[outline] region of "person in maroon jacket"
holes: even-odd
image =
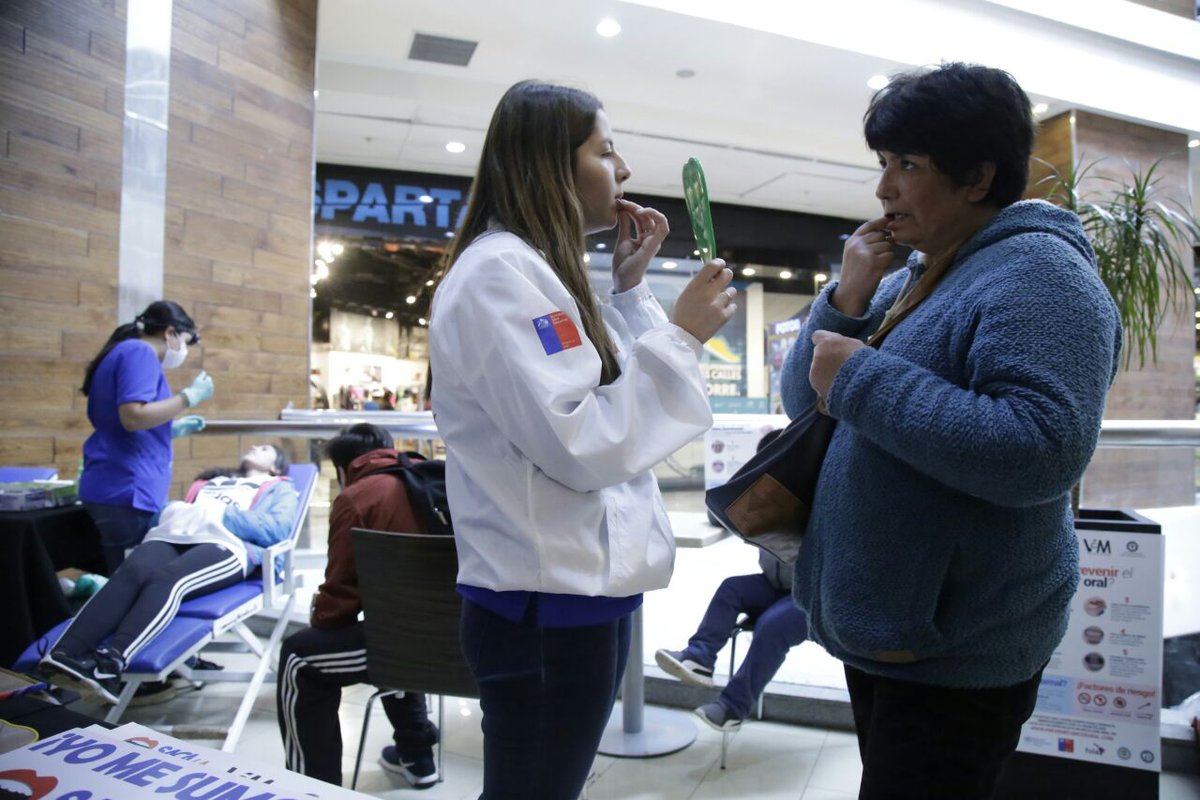
[[[277,713],[288,769],[341,786],[342,745],[338,711],[343,686],[370,682],[366,667],[365,638],[351,536],[353,527],[400,532],[426,532],[412,511],[403,480],[392,474],[369,474],[398,460],[391,436],[384,430],[365,422],[346,428],[327,444],[326,453],[336,469],[342,490],[332,504],[329,525],[328,558],[324,580],[314,596],[309,627],[283,640],[277,672]],[[384,748],[380,762],[385,769],[402,776],[415,788],[428,788],[439,780],[431,746],[438,741],[438,728],[429,720],[424,694],[409,692],[381,699],[394,731],[394,744]]]

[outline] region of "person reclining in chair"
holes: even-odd
[[[281,645],[277,675],[277,713],[288,770],[341,786],[342,744],[338,712],[342,687],[368,682],[364,624],[359,619],[361,607],[351,534],[355,527],[396,532],[425,533],[426,527],[413,511],[404,481],[394,474],[371,474],[398,462],[390,433],[366,422],[346,428],[327,444],[326,452],[336,469],[342,490],[331,506],[325,579],[313,597],[311,626],[288,637]],[[384,748],[379,762],[388,771],[401,775],[416,789],[434,786],[439,778],[431,747],[439,738],[437,727],[429,719],[424,693],[407,692],[383,697],[381,701],[394,730],[394,744]]]
[[[288,538],[298,513],[298,493],[290,479],[282,477],[289,467],[286,455],[276,446],[265,444],[251,447],[243,456],[238,469],[210,470],[201,474],[188,492],[188,501],[169,503],[141,543],[135,547],[101,590],[91,597],[38,665],[55,680],[116,705],[124,667],[173,620],[183,601],[238,583],[261,566],[264,548]]]

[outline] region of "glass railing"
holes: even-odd
[[[755,571],[755,550],[722,539],[708,527],[703,502],[705,447],[699,438],[656,467],[680,545],[674,577],[668,589],[647,595],[645,607],[645,653],[652,654],[657,647],[681,647],[691,631],[679,629],[694,624],[722,576]],[[1162,714],[1163,741],[1178,748],[1190,747],[1186,724],[1200,709],[1200,565],[1200,509],[1195,494],[1187,506],[1135,510],[1163,525],[1166,568],[1164,583],[1164,708]],[[283,410],[278,420],[209,419],[201,435],[268,437],[302,440],[292,448],[306,447],[314,457],[320,452],[320,441],[334,437],[346,425],[366,421],[389,430],[400,447],[435,455],[442,454],[436,426],[431,412],[385,412]],[[1189,449],[1200,456],[1200,420],[1105,420],[1098,440],[1101,448],[1138,448],[1149,454],[1156,448]],[[806,697],[837,692],[841,676],[840,665],[812,642],[793,649],[767,692]],[[337,490],[332,470],[326,462],[310,514],[310,530],[297,556],[301,568],[312,571],[304,591],[313,592],[323,573],[330,493]],[[785,425],[783,417],[755,417],[755,424]],[[743,415],[717,415],[717,424],[747,420]],[[723,653],[717,669],[725,671],[729,656]],[[1177,707],[1190,696],[1196,709]],[[296,608],[308,607],[303,597]],[[651,663],[646,675],[655,674]],[[1194,481],[1196,459],[1191,463]]]

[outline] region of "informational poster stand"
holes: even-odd
[[[112,730],[96,725],[62,732],[0,755],[0,787],[14,793],[0,795],[49,800],[138,800],[142,798],[220,798],[248,800],[366,800],[366,795],[287,771],[281,766],[261,763],[239,754],[227,753],[162,734],[133,722]]]
[[[1160,525],[1129,510],[1083,510],[1075,528],[1080,550],[1080,582],[1072,602],[1067,632],[1044,671],[1036,709],[1023,729],[1018,749],[1007,769],[997,798],[1088,797],[1157,798],[1161,766],[1160,729],[1163,623],[1164,545]]]
[[[759,441],[769,432],[786,427],[788,420],[785,415],[751,414],[714,414],[714,423],[704,436],[704,484],[706,490],[722,485],[755,454]]]

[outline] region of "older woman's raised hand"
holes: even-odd
[[[810,367],[809,380],[815,392],[822,401],[826,399],[837,373],[845,362],[858,350],[867,346],[863,341],[824,330],[817,330],[812,333],[811,340],[814,346],[813,355]]]
[[[880,217],[863,223],[845,243],[839,283],[829,301],[842,313],[857,317],[864,314],[882,278],[893,259],[892,241],[887,226],[889,221],[887,217]]]

